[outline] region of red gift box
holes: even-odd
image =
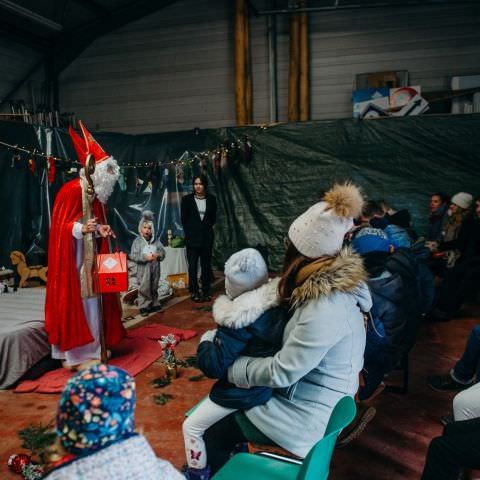
[[[127,255],[122,252],[113,252],[115,253],[103,254],[97,254],[98,280],[98,291],[101,293],[106,293],[123,292],[128,290],[128,282]]]

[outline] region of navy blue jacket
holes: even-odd
[[[281,348],[284,329],[289,317],[287,310],[277,305],[276,294],[276,282],[271,282],[256,290],[245,293],[233,301],[224,296],[220,297],[215,303],[213,309],[214,318],[219,325],[213,341],[203,341],[198,345],[197,358],[198,365],[202,372],[210,378],[218,378],[210,393],[210,397],[213,402],[225,407],[244,410],[267,402],[272,397],[272,389],[268,387],[255,387],[248,389],[241,389],[227,381],[227,370],[239,356],[267,357],[272,356]],[[275,291],[275,301],[270,295]],[[262,293],[266,294],[262,301]]]
[[[394,259],[388,252],[371,252],[363,255],[365,266],[371,278],[367,282],[371,293],[373,305],[369,315],[369,321],[367,327],[366,347],[364,357],[364,385],[360,388],[359,396],[361,400],[368,399],[386,375],[393,370],[410,346],[413,329],[410,316],[413,310],[408,303],[416,301],[411,296],[415,279],[410,286],[408,280],[401,277],[405,273],[402,268],[412,273],[405,267],[404,262],[411,266],[406,257],[397,254]]]
[[[370,314],[370,322],[367,328],[367,337],[365,355],[365,364],[367,368],[371,360],[377,361],[382,365],[383,373],[388,373],[396,366],[404,352],[405,334],[405,329],[408,319],[407,314],[403,305],[407,300],[404,295],[402,278],[397,274],[382,278],[370,279],[368,283],[372,297],[373,304]]]

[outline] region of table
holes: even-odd
[[[165,257],[161,264],[161,278],[166,279],[168,275],[180,273],[188,273],[188,265],[187,261],[186,248],[178,248],[164,247],[165,251]]]

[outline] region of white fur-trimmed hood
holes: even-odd
[[[245,327],[253,323],[261,315],[269,309],[279,305],[279,300],[277,291],[280,278],[275,278],[256,289],[246,292],[232,300],[228,296],[224,295],[218,297],[214,303],[212,311],[214,320],[218,325],[230,328],[237,329]]]

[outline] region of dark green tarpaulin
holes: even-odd
[[[246,246],[262,246],[269,254],[270,267],[276,269],[282,264],[282,241],[292,220],[320,197],[334,181],[352,180],[360,185],[368,198],[385,198],[395,209],[408,208],[412,214],[415,228],[422,234],[427,225],[429,195],[435,191],[480,193],[478,177],[480,170],[480,115],[447,115],[383,119],[366,121],[344,120],[278,125],[262,129],[257,127],[231,128],[133,136],[111,133],[93,133],[101,145],[118,159],[119,164],[177,160],[185,151],[199,152],[250,137],[253,149],[249,162],[240,152],[230,155],[228,166],[216,174],[209,161],[208,169],[213,193],[217,196],[219,208],[216,232],[215,260],[220,266],[231,252]],[[0,174],[2,209],[0,215],[2,228],[0,265],[9,265],[8,254],[13,249],[29,251],[31,257],[41,256],[47,242],[48,228],[45,185],[40,185],[41,173],[11,167],[12,152],[1,148],[0,153]],[[171,193],[182,189],[171,175],[165,176],[164,172],[139,169],[137,174],[127,173],[125,190],[117,188],[109,203],[111,222],[119,235],[121,246],[128,251],[137,225],[139,208],[150,208],[160,214],[162,234],[178,220],[177,210],[165,207],[165,188]],[[45,151],[50,141],[54,155],[75,157],[66,132],[4,122],[0,126],[0,140]],[[136,177],[152,178],[152,194],[139,193]],[[50,191],[50,195],[54,195],[68,175],[61,173]]]

